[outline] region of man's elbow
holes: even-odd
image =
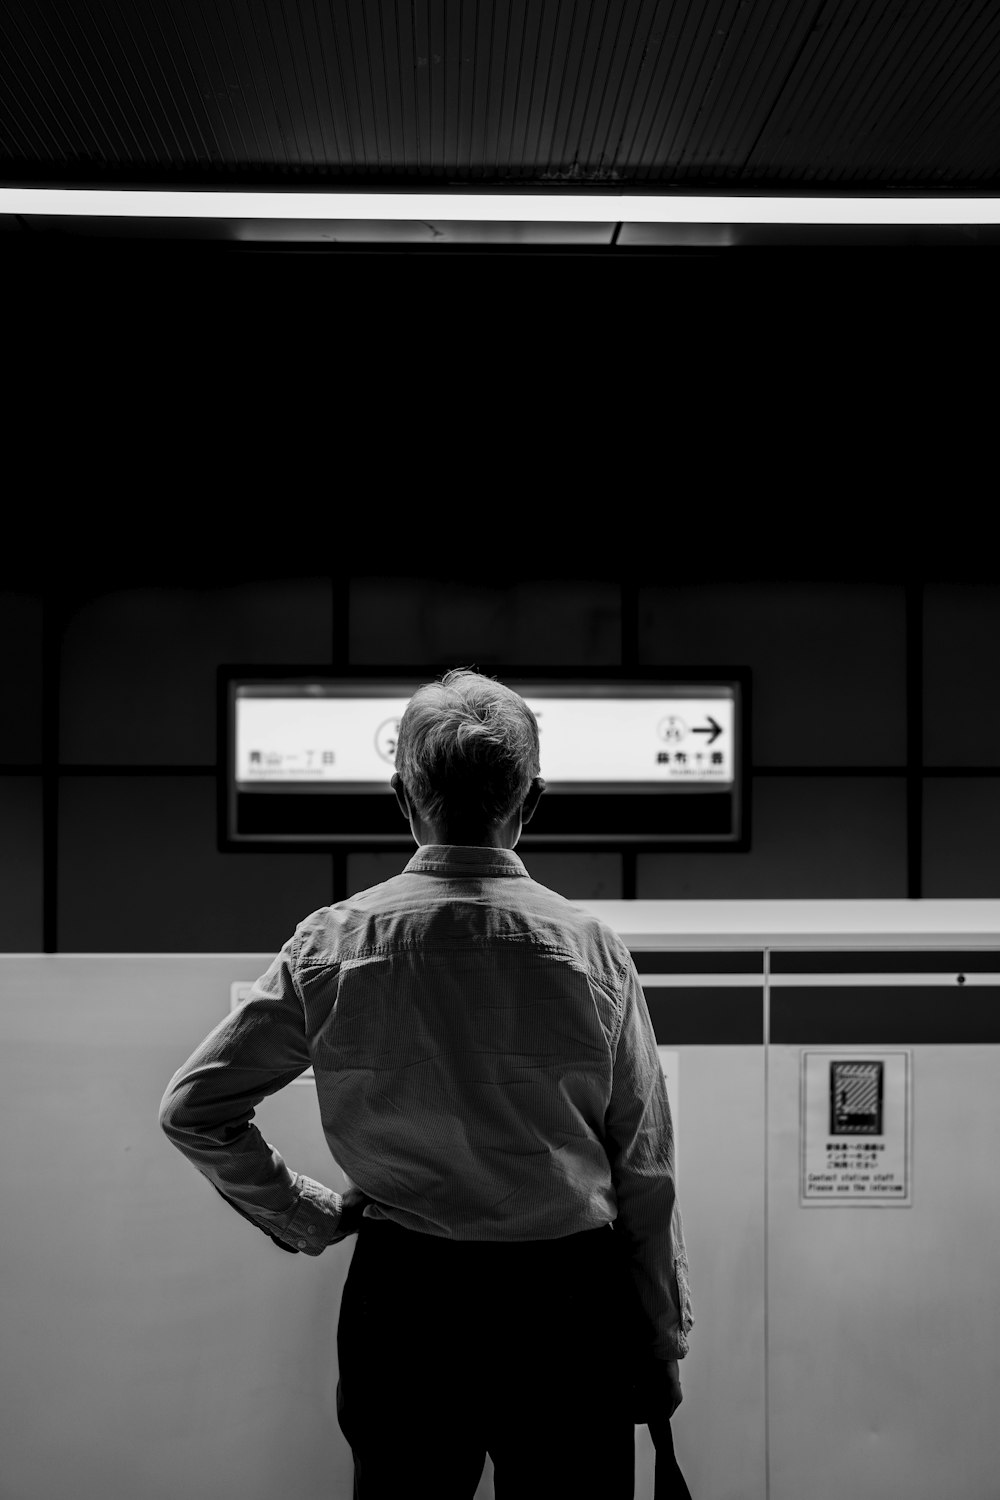
[[[180,1129],[178,1118],[181,1101],[179,1096],[169,1088],[161,1100],[158,1113],[158,1121],[160,1129],[171,1139],[178,1134]]]

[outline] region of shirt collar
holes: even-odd
[[[521,860],[512,849],[483,846],[451,845],[421,845],[401,873],[424,873],[447,877],[459,875],[529,876]]]

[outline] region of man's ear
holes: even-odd
[[[397,803],[404,818],[408,823],[410,820],[410,810],[407,799],[405,790],[398,773],[394,773],[391,778],[390,783],[395,795]]]
[[[545,781],[539,776],[533,779],[522,807],[521,819],[522,825],[528,823],[534,812],[540,798],[545,788]]]

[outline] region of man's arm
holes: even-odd
[[[159,1122],[164,1133],[233,1208],[284,1248],[314,1255],[353,1232],[344,1220],[344,1196],[289,1170],[279,1152],[266,1143],[252,1122],[255,1105],[299,1076],[310,1064],[303,1011],[293,974],[297,936],[287,942],[263,976],[255,982],[246,1001],[222,1020],[170,1080],[160,1105]]]
[[[629,956],[622,983],[623,1018],[615,1050],[611,1101],[606,1118],[606,1142],[619,1211],[615,1224],[628,1274],[629,1317],[637,1358],[661,1362],[679,1361],[688,1353],[688,1334],[693,1323],[687,1258],[679,1207],[677,1202],[673,1124],[653,1027],[635,965]]]

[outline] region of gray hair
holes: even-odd
[[[524,800],[533,779],[540,771],[538,722],[521,696],[498,681],[469,669],[457,668],[446,672],[440,681],[426,684],[413,693],[400,722],[394,766],[412,803],[424,818],[452,831],[485,832],[509,820]]]

